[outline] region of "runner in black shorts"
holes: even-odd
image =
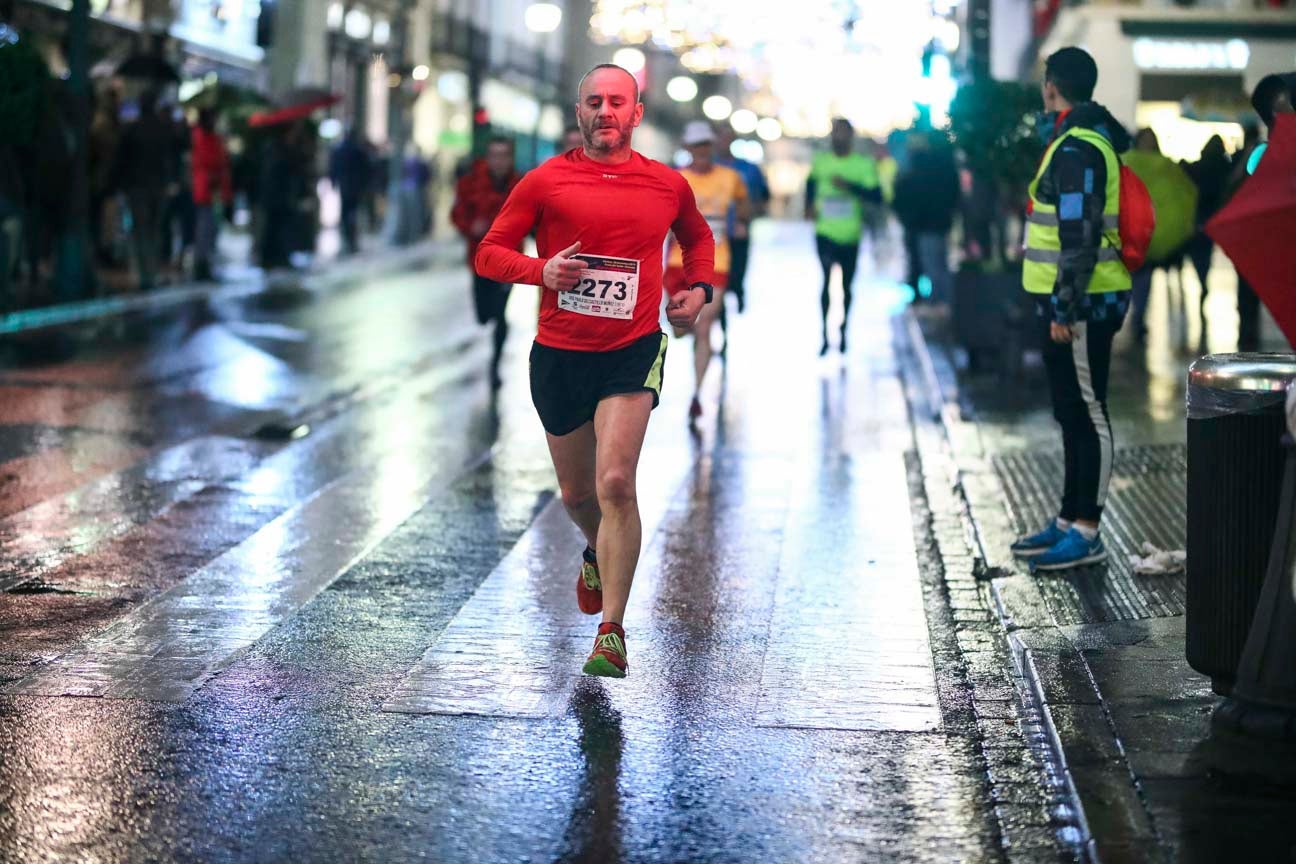
[[[659,404],[668,339],[664,334],[656,333],[642,337],[624,348],[602,353],[596,362],[590,362],[590,352],[563,350],[535,343],[530,354],[532,399],[545,429],[551,435],[564,436],[593,421],[599,402],[612,395],[651,392],[653,408]]]
[[[585,673],[623,678],[627,668],[623,620],[642,539],[636,492],[637,468],[649,417],[660,395],[666,339],[659,326],[662,297],[662,249],[668,231],[681,243],[686,282],[666,306],[671,325],[690,329],[711,297],[714,255],[712,234],[685,179],[671,168],[633,152],[630,137],[643,115],[635,78],[618,66],[599,66],[582,79],[576,111],[585,144],[553,158],[523,177],[483,240],[476,259],[477,273],[493,281],[543,285],[539,326],[531,357],[531,393],[546,433],[564,505],[587,542],[576,591],[581,611],[603,614],[593,650],[584,666]],[[534,229],[540,259],[518,253],[518,244]]]

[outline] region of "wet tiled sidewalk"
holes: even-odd
[[[1112,557],[1106,564],[1062,574],[1032,576],[1007,550],[1014,537],[1039,527],[1055,510],[1061,479],[1059,444],[1041,368],[1028,365],[1021,378],[1005,380],[962,373],[943,318],[917,315],[903,334],[921,333],[916,348],[930,359],[930,381],[913,403],[918,411],[937,401],[944,436],[956,462],[958,493],[968,510],[979,570],[1000,622],[1056,736],[1066,776],[1079,795],[1098,858],[1104,861],[1286,861],[1296,846],[1296,801],[1249,784],[1230,782],[1211,768],[1210,713],[1216,702],[1208,679],[1188,667],[1184,654],[1184,575],[1148,576],[1133,574],[1128,558],[1145,540],[1161,548],[1183,548],[1186,516],[1183,388],[1192,354],[1183,351],[1185,323],[1159,301],[1151,308],[1149,347],[1135,346],[1126,332],[1117,337],[1109,401],[1117,446],[1111,498],[1102,529]],[[1212,348],[1229,351],[1226,323],[1212,327]],[[1212,290],[1212,309],[1224,309],[1227,303]]]
[[[1134,574],[1132,560],[1147,542],[1161,550],[1179,550],[1185,547],[1186,511],[1186,446],[1167,444],[1115,449],[1111,485],[1103,520],[1103,538],[1110,558],[1102,564],[1035,580],[1054,621],[1060,625],[1081,624],[1181,615],[1185,612],[1185,578],[1183,573],[1160,575]],[[992,465],[1006,495],[1005,502],[1015,537],[1031,534],[1055,515],[1061,497],[1063,472],[1062,456],[1059,451],[1010,451],[992,456]]]

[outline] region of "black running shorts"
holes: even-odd
[[[647,335],[622,348],[605,352],[592,352],[558,349],[534,343],[530,355],[530,382],[532,398],[544,428],[551,435],[560,436],[569,434],[593,419],[598,402],[613,395],[647,391],[653,393],[653,408],[659,403],[668,340],[665,334],[659,332]]]

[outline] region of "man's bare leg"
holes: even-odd
[[[694,344],[695,394],[700,394],[703,381],[713,355],[711,335],[713,325],[723,308],[724,290],[718,288],[714,290],[713,302],[704,305],[693,328]]]
[[[562,436],[547,435],[547,441],[557,476],[563,503],[570,517],[584,535],[590,548],[597,550],[597,541],[601,516],[596,492],[595,471],[596,446],[593,422],[591,420],[572,432]]]
[[[600,576],[603,588],[603,622],[622,623],[640,550],[642,528],[637,502],[636,471],[653,402],[653,393],[644,392],[607,397],[598,404],[594,422],[596,445],[595,481],[598,507],[602,516],[597,533]]]

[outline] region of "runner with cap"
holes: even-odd
[[[689,285],[671,298],[666,315],[673,327],[691,328],[712,296],[713,238],[686,180],[677,172],[632,150],[630,138],[644,115],[636,80],[623,68],[606,64],[595,67],[580,81],[576,114],[585,142],[529,172],[515,188],[480,245],[476,260],[477,273],[496,281],[537,285],[545,287],[537,336],[530,357],[532,399],[544,427],[564,506],[588,542],[577,584],[577,601],[582,612],[603,614],[592,652],[583,668],[587,674],[624,678],[627,668],[625,636],[622,624],[640,551],[642,529],[636,495],[636,473],[650,413],[659,401],[667,340],[659,325],[662,296],[662,250],[668,231],[683,245],[683,265]],[[517,252],[518,243],[534,229],[539,258]]]
[[[690,328],[674,328],[677,338],[692,332],[694,343],[695,392],[690,407],[690,422],[696,421],[702,415],[700,396],[702,384],[713,354],[711,338],[713,326],[723,306],[723,295],[730,266],[730,249],[727,237],[730,211],[735,209],[737,219],[744,223],[750,219],[750,204],[746,183],[736,170],[715,163],[715,132],[706,121],[692,121],[686,125],[681,142],[693,161],[680,171],[693,191],[698,207],[711,229],[715,244],[714,281],[717,301],[705,306],[695,325]],[[672,296],[688,287],[689,281],[681,248],[673,242],[665,275],[665,290]]]

